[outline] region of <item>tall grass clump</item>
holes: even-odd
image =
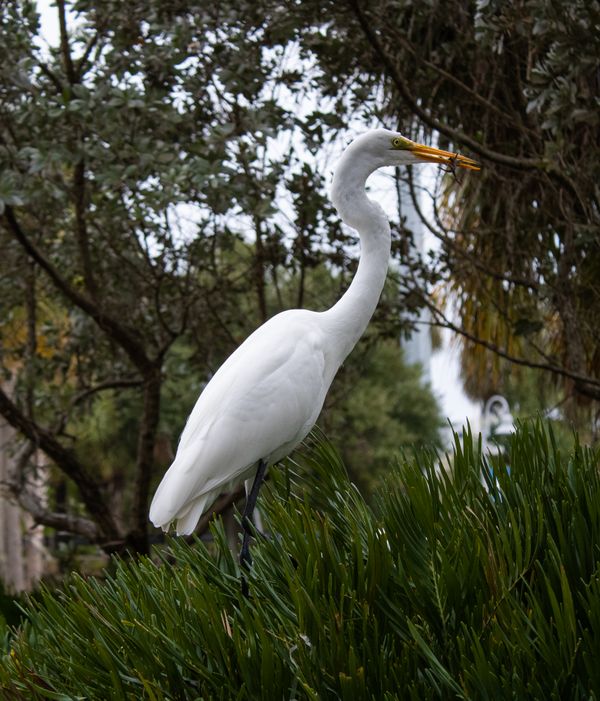
[[[429,452],[418,452],[391,472],[374,505],[368,506],[349,480],[333,448],[320,439],[313,442],[291,462],[273,471],[260,503],[269,535],[254,542],[249,601],[240,596],[240,569],[219,525],[214,528],[215,543],[208,546],[173,540],[158,563],[150,559],[117,563],[114,575],[102,580],[72,576],[61,591],[44,590],[29,606],[25,623],[13,634],[0,668],[0,696],[10,699],[199,699],[337,699],[382,701],[396,699],[597,699],[600,694],[600,455],[575,443],[569,456],[560,454],[549,428],[541,423],[521,426],[513,437],[505,464],[496,460],[493,471],[470,434],[456,444],[450,464]]]

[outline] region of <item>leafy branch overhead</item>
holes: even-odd
[[[600,293],[597,285],[600,232],[598,97],[597,57],[600,50],[598,4],[584,0],[556,5],[545,2],[428,3],[348,0],[344,3],[302,3],[301,45],[317,57],[321,71],[318,80],[325,93],[341,95],[359,113],[381,119],[415,137],[438,135],[439,145],[479,155],[485,167],[479,177],[461,183],[447,177],[438,179],[434,192],[440,212],[424,216],[426,226],[440,242],[441,250],[425,261],[414,260],[416,285],[431,280],[429,290],[441,277],[451,288],[459,319],[453,326],[465,337],[465,365],[472,394],[487,397],[510,371],[500,359],[549,371],[579,403],[600,398],[597,315],[600,310]],[[269,19],[273,27],[285,23],[284,11],[273,2]],[[433,322],[448,327],[442,304]],[[477,346],[494,352],[477,353]]]

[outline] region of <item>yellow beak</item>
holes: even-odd
[[[475,161],[459,154],[445,151],[432,147],[412,142],[406,147],[419,158],[424,161],[444,164],[461,167],[467,169],[476,171],[480,170],[480,165]]]

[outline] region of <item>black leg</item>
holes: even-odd
[[[252,563],[249,546],[253,528],[252,518],[260,488],[264,480],[267,464],[263,459],[259,459],[256,475],[251,490],[247,497],[245,508],[242,517],[243,540],[240,555],[240,563],[243,569],[249,570]],[[247,580],[244,575],[242,575],[242,593],[247,599],[249,595]]]

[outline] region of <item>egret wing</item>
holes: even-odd
[[[262,326],[241,345],[215,374],[200,396],[183,431],[175,460],[160,484],[152,504],[150,518],[157,525],[166,525],[176,518],[181,519],[193,510],[198,513],[196,520],[214,497],[246,479],[260,458],[270,462],[280,459],[304,438],[318,417],[326,392],[324,351],[318,328],[311,321],[312,312],[293,311],[282,313]]]

